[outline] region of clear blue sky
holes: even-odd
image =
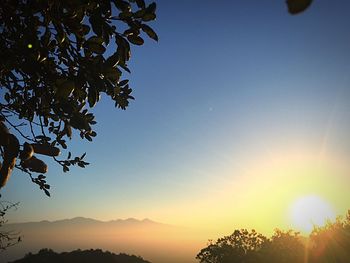
[[[130,67],[132,71],[130,77],[136,99],[126,111],[116,110],[106,98],[95,108],[97,136],[93,143],[83,142],[76,135],[70,145],[73,152],[77,154],[87,152],[87,160],[92,164],[85,169],[74,169],[69,173],[64,174],[59,167],[51,163],[47,177],[52,187],[52,197],[48,198],[23,174],[15,172],[3,192],[3,197],[9,200],[21,202],[19,210],[9,215],[9,219],[15,221],[50,220],[78,216],[83,216],[106,220],[115,218],[136,217],[141,218],[145,217],[177,224],[195,224],[190,220],[185,220],[186,212],[199,218],[216,205],[210,198],[219,202],[229,187],[234,192],[241,178],[249,176],[242,171],[251,169],[267,156],[310,155],[317,156],[326,153],[328,160],[337,160],[349,171],[350,135],[350,29],[350,1],[315,1],[308,11],[298,16],[291,16],[287,12],[284,0],[276,1],[173,1],[159,0],[157,21],[152,24],[160,39],[158,43],[148,40],[143,47],[134,47]],[[230,224],[234,227],[235,217],[231,213],[229,219],[221,215],[211,220],[232,220]],[[230,195],[233,210],[243,197]],[[350,201],[349,193],[341,192],[345,200]],[[253,178],[250,184],[254,187],[256,182]],[[349,177],[340,179],[349,183]],[[337,207],[335,198],[332,204]]]

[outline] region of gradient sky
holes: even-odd
[[[141,47],[133,47],[130,78],[136,99],[126,111],[117,110],[105,97],[95,109],[97,136],[93,143],[82,141],[76,135],[70,144],[73,153],[80,154],[87,152],[87,160],[92,164],[85,169],[75,168],[65,175],[58,166],[51,163],[47,177],[52,187],[52,198],[47,198],[27,176],[16,171],[2,192],[4,199],[21,202],[18,210],[7,215],[10,221],[52,220],[82,216],[104,220],[133,217],[148,218],[165,223],[205,229],[219,235],[231,233],[235,228],[246,227],[269,233],[276,227],[286,228],[291,227],[289,208],[298,197],[317,194],[329,203],[337,214],[343,214],[350,206],[350,77],[350,30],[350,1],[316,0],[308,11],[297,16],[291,16],[287,12],[284,0],[276,1],[243,0],[239,1],[174,1],[158,0],[158,20],[152,24],[160,39],[158,44],[150,40]]]

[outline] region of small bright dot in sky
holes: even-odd
[[[27,46],[30,50],[33,46],[32,44],[28,44]]]

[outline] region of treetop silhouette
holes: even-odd
[[[227,263],[231,262],[244,263],[306,263],[329,263],[348,262],[350,258],[350,209],[345,218],[338,217],[335,222],[329,222],[323,227],[315,227],[313,231],[308,238],[300,236],[299,233],[291,230],[285,231],[276,229],[274,235],[270,238],[265,237],[254,230],[250,231],[243,229],[234,231],[231,235],[220,238],[215,242],[210,241],[208,245],[199,252],[196,257],[201,263]]]

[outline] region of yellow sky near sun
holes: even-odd
[[[242,179],[242,185],[240,193],[236,195],[241,201],[238,210],[242,212],[242,216],[238,216],[237,220],[256,227],[269,232],[275,227],[287,228],[292,227],[292,223],[289,217],[289,211],[296,199],[306,195],[317,195],[328,201],[333,206],[336,213],[342,213],[348,208],[350,198],[347,189],[346,174],[347,172],[342,165],[336,164],[324,159],[320,160],[308,157],[285,156],[284,158],[277,158],[272,161],[257,165],[250,178],[246,177]],[[244,190],[251,185],[251,189],[245,193]]]
[[[213,195],[199,195],[191,200],[187,199],[180,203],[174,204],[162,210],[161,218],[167,222],[191,227],[206,230],[206,233],[218,236],[229,234],[236,228],[253,228],[267,235],[272,235],[274,228],[302,230],[294,227],[290,215],[290,210],[294,202],[301,197],[311,195],[319,196],[330,204],[337,215],[343,215],[350,207],[350,195],[348,188],[350,183],[349,174],[349,165],[339,159],[302,154],[289,153],[284,155],[266,156],[247,165],[244,174],[238,176],[236,171],[219,171],[227,173],[230,182],[226,180],[218,183],[208,182],[208,187],[214,187],[218,189]]]

